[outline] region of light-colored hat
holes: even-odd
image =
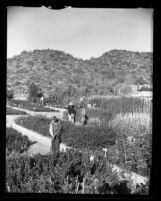
[[[74,102],[70,102],[69,104],[70,106],[75,104],[72,103]]]
[[[82,97],[81,96],[80,101],[84,101],[85,99],[86,98]]]

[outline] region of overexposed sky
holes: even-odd
[[[100,56],[105,52],[114,49],[124,49],[132,51],[140,51],[153,52],[153,21],[152,17],[153,9],[145,9],[141,8],[137,9],[102,9],[68,8],[60,10],[53,10],[43,7],[39,8],[25,7],[13,7],[8,7],[7,14],[7,58],[9,58],[19,54],[24,50],[31,51],[35,49],[47,49],[62,50],[73,55],[74,56],[79,58],[88,59],[91,57],[96,57]]]

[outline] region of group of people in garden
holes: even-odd
[[[63,128],[61,124],[59,119],[55,116],[51,120],[49,128],[49,132],[52,138],[51,141],[51,152],[58,157],[59,154],[60,144],[62,140],[62,136]],[[69,121],[73,123],[77,122],[76,121],[76,117],[77,109],[79,109],[80,113],[81,124],[85,126],[87,125],[88,118],[86,114],[85,105],[85,97],[81,97],[77,106],[74,105],[73,102],[69,102],[67,106],[68,118]]]

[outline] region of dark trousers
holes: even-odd
[[[54,156],[58,157],[59,156],[60,148],[60,142],[58,136],[56,136],[52,138],[51,141],[51,152]]]

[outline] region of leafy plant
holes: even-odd
[[[28,149],[33,142],[30,141],[27,136],[22,136],[22,134],[11,128],[6,128],[6,147],[9,153],[14,152],[22,153]]]

